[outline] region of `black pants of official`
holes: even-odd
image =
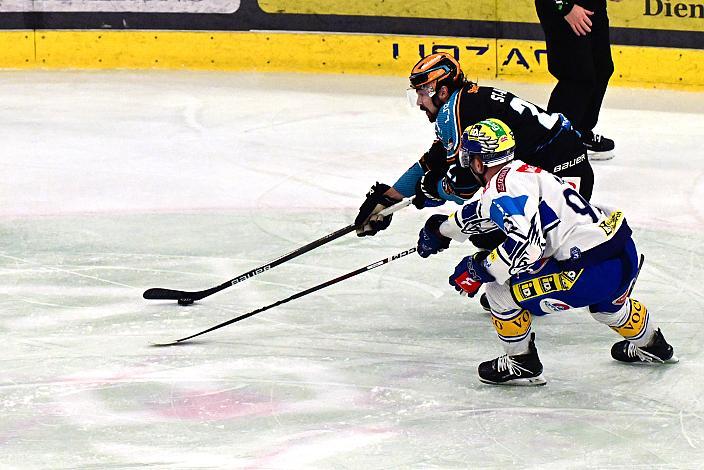
[[[594,0],[594,14],[590,18],[592,22],[592,31],[585,36],[577,36],[561,14],[555,11],[554,2],[550,0],[535,0],[536,8],[546,39],[549,72],[559,81],[552,92],[548,105],[548,112],[559,112],[565,115],[580,132],[589,136],[597,123],[601,106],[609,80],[614,70],[610,47],[609,24],[606,7],[606,0]]]

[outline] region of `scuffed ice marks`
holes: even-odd
[[[191,290],[213,286],[352,222],[368,186],[379,180],[391,184],[433,141],[433,128],[403,102],[403,79],[188,73],[2,72],[0,94],[3,182],[0,209],[0,336],[0,466],[19,468],[118,468],[150,466],[168,468],[701,468],[704,461],[703,390],[704,348],[700,339],[703,226],[701,199],[704,162],[688,157],[704,138],[701,95],[610,89],[599,127],[617,137],[618,156],[610,162],[595,164],[596,200],[623,209],[646,259],[634,296],[646,304],[682,359],[674,368],[636,368],[614,363],[608,351],[618,337],[580,311],[534,319],[534,327],[548,385],[540,390],[499,389],[478,383],[476,365],[502,353],[491,323],[477,302],[458,297],[446,284],[451,269],[469,250],[461,243],[426,261],[413,255],[224,329],[198,343],[176,348],[149,348],[149,342],[180,337],[244,313],[414,245],[428,213],[410,208],[396,214],[389,230],[363,240],[352,235],[186,308],[141,300],[143,290],[156,284]],[[546,102],[548,87],[504,86],[537,103]],[[460,206],[435,209],[446,214]]]

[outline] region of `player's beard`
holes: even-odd
[[[434,113],[424,106],[420,104],[420,109],[425,112],[428,119],[431,123],[435,122],[437,118],[437,113]]]

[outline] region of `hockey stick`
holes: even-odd
[[[170,346],[180,344],[191,339],[242,320],[290,301],[299,298],[360,274],[371,270],[408,255],[417,251],[415,246],[394,255],[370,264],[318,285],[297,293],[284,299],[239,316],[216,325],[200,332],[174,341],[169,343],[158,343],[152,345],[157,347]]]
[[[179,305],[188,305],[255,276],[282,264],[301,255],[354,231],[357,227],[354,223],[307,244],[293,251],[263,265],[257,267],[217,286],[207,289],[199,291],[185,291],[162,288],[151,288],[146,290],[143,294],[144,299],[157,300],[177,300]],[[411,198],[407,198],[379,212],[380,216],[387,216],[411,204]]]
[[[632,292],[634,288],[643,265],[644,261],[644,254],[641,253],[640,255],[638,267],[631,284],[629,288],[626,292],[626,297],[630,297],[630,295]]]

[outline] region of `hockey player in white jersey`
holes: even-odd
[[[630,296],[639,270],[638,254],[623,212],[591,205],[571,186],[557,176],[513,158],[515,143],[511,130],[499,119],[487,119],[467,128],[463,134],[460,155],[460,166],[470,169],[484,189],[450,217],[438,214],[429,218],[419,235],[418,252],[423,258],[447,248],[451,240],[464,241],[472,235],[499,227],[508,237],[493,251],[482,251],[464,258],[457,266],[449,281],[458,292],[473,296],[484,283],[491,309],[492,321],[506,354],[493,360],[481,363],[478,370],[481,381],[492,384],[541,385],[545,383],[532,332],[532,315],[552,314],[586,306],[596,320],[607,325],[625,339],[612,346],[611,356],[618,361],[665,363],[678,362],[673,350],[654,323],[646,307]]]

